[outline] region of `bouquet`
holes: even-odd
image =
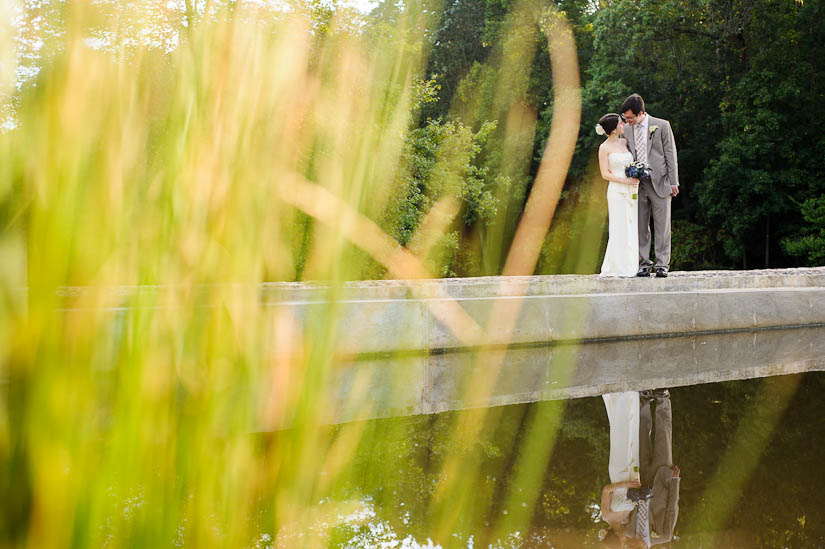
[[[646,500],[652,498],[652,493],[649,487],[643,486],[639,488],[629,488],[627,491],[627,497],[633,502],[638,502],[642,500]]]
[[[652,170],[647,164],[638,161],[634,161],[625,168],[625,175],[630,178],[635,178],[642,182],[646,181],[650,182]],[[637,195],[635,192],[632,196],[633,200],[637,198]]]

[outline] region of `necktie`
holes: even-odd
[[[644,541],[649,548],[651,544],[649,521],[649,499],[641,499],[638,503],[637,507],[636,538]]]
[[[644,163],[647,163],[647,144],[644,138],[643,128],[641,124],[634,125],[634,138],[636,151],[637,161]]]

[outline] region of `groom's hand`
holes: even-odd
[[[679,193],[679,189],[678,186],[671,186],[671,193],[672,197],[676,197]]]

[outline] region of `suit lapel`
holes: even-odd
[[[648,132],[647,139],[647,146],[648,160],[650,157],[650,152],[652,148],[653,140],[654,135],[661,129],[661,124],[657,124],[658,120],[648,115],[649,117],[647,131]],[[660,127],[660,129],[652,133],[651,134],[651,129],[654,125]]]

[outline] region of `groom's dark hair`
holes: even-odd
[[[645,111],[645,107],[643,98],[638,94],[634,93],[625,99],[621,107],[621,113],[626,113],[629,109],[634,115],[638,115],[641,112]]]

